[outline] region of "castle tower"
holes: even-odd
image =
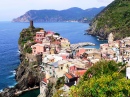
[[[111,32],[108,36],[108,43],[112,43],[114,39],[113,34]]]

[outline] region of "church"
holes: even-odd
[[[114,47],[119,48],[120,41],[119,40],[115,41],[114,40],[114,36],[111,32],[108,36],[108,43],[109,47]]]

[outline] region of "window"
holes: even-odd
[[[63,68],[64,67],[61,67],[61,71]]]
[[[32,48],[35,49],[36,49],[36,47]]]
[[[50,68],[51,70],[51,67]]]

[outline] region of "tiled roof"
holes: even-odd
[[[65,75],[68,79],[72,79],[73,77],[74,76],[70,73],[66,73]]]

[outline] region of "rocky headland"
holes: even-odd
[[[44,76],[44,74],[40,73],[39,70],[39,63],[40,65],[42,61],[42,57],[41,55],[35,56],[35,57],[30,54],[31,50],[31,45],[34,44],[33,39],[33,38],[35,34],[35,32],[40,31],[38,30],[43,30],[43,28],[36,28],[32,26],[34,25],[29,26],[31,27],[22,30],[20,34],[19,42],[20,58],[20,62],[21,60],[20,64],[16,70],[16,76],[15,76],[17,83],[14,87],[15,88],[8,88],[4,89],[2,93],[0,93],[0,97],[15,97],[19,96],[14,94],[20,94],[21,91],[21,94],[23,90],[25,90],[36,87],[39,87],[39,83],[40,81]],[[18,92],[20,93],[17,93]]]

